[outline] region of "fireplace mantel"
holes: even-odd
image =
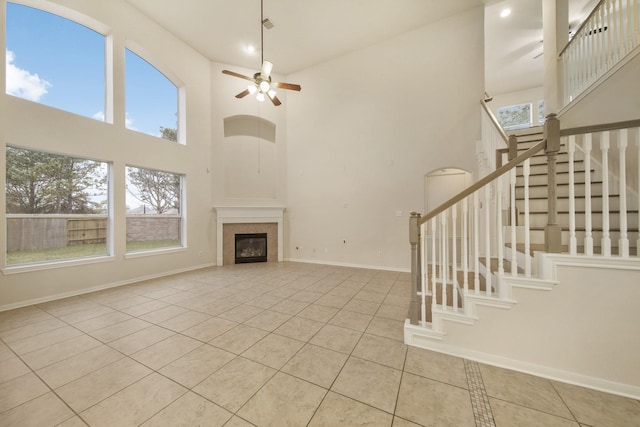
[[[283,219],[284,207],[214,207],[217,215],[217,234],[216,241],[217,253],[217,265],[223,265],[223,224],[252,223],[277,223],[278,235],[278,262],[283,261]]]

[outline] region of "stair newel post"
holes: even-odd
[[[417,297],[418,295],[419,283],[421,275],[420,268],[420,231],[419,220],[421,215],[416,212],[411,212],[409,224],[409,234],[411,249],[411,284],[412,294],[410,304],[409,316],[411,325],[419,325],[419,310]]]
[[[601,248],[603,256],[611,256],[610,222],[609,201],[609,177],[608,154],[610,146],[610,132],[606,131],[602,132],[600,141],[601,145],[602,161],[602,229]]]
[[[544,135],[546,143],[547,169],[548,167],[547,180],[548,219],[545,229],[545,251],[548,253],[561,253],[561,228],[558,224],[557,203],[557,186],[556,163],[557,155],[560,149],[560,123],[555,114],[549,114],[545,120],[544,129]]]
[[[569,253],[576,256],[577,252],[576,223],[575,194],[575,177],[574,173],[575,147],[575,135],[568,136],[567,149],[569,158],[568,162],[569,172],[569,230],[570,234],[569,241]]]
[[[628,129],[621,129],[618,134],[619,164],[619,199],[620,235],[618,245],[619,250],[618,254],[623,257],[628,258],[629,254],[628,225],[627,210],[626,157],[626,151],[628,144]]]
[[[517,137],[514,135],[509,135],[508,144],[508,160],[510,161],[516,158],[517,156]]]

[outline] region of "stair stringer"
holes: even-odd
[[[582,347],[569,344],[570,353],[580,353],[563,356],[556,347],[548,347],[547,337],[556,335],[554,328],[562,332],[571,321],[571,310],[558,309],[559,304],[574,303],[575,285],[564,286],[558,278],[558,268],[573,268],[595,277],[596,287],[605,284],[609,290],[613,284],[599,277],[609,271],[624,272],[627,289],[634,289],[620,300],[634,305],[640,281],[640,257],[623,259],[606,258],[601,256],[571,256],[564,254],[535,253],[536,262],[542,279],[501,276],[502,284],[506,288],[504,303],[490,304],[499,299],[485,296],[466,295],[463,301],[472,307],[464,320],[459,315],[453,316],[446,310],[434,313],[435,323],[427,325],[440,329],[433,330],[410,324],[407,319],[404,329],[405,344],[567,383],[638,399],[640,395],[640,375],[635,367],[637,363],[632,355],[630,362],[621,348],[626,348],[634,354],[640,345],[623,338],[629,334],[636,336],[634,332],[640,323],[640,313],[627,307],[621,318],[627,330],[617,344],[617,348],[608,348],[606,338],[597,351],[582,351]],[[615,331],[605,323],[604,330],[580,329],[576,333],[587,336],[597,343]],[[554,314],[556,323],[550,324],[544,319],[549,309]],[[626,317],[630,311],[637,320],[628,325]],[[524,318],[529,332],[523,332],[518,326]],[[593,372],[594,365],[603,367],[601,372]],[[596,313],[603,309],[598,302]],[[533,311],[544,317],[532,316]],[[551,297],[552,291],[560,297]],[[603,296],[615,293],[606,291]],[[616,287],[621,282],[615,280]],[[567,357],[572,363],[567,364]]]
[[[445,322],[453,322],[468,325],[473,325],[480,319],[478,315],[478,307],[490,307],[505,310],[511,309],[517,302],[512,296],[512,288],[519,288],[543,291],[550,291],[558,283],[554,280],[546,280],[517,276],[493,274],[494,283],[499,283],[498,287],[502,290],[500,295],[487,296],[486,294],[477,294],[472,292],[462,293],[463,308],[456,311],[448,307],[443,309],[439,306],[432,309],[432,321],[429,328],[417,327],[408,323],[405,324],[405,343],[409,345],[416,338],[416,334],[425,339],[441,340],[447,335]]]

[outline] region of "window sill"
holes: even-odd
[[[149,250],[148,251],[130,252],[125,254],[125,259],[131,259],[144,257],[158,255],[163,254],[183,252],[188,249],[185,247],[172,247],[168,248],[164,248]]]
[[[97,263],[110,262],[114,260],[114,256],[102,256],[98,257],[78,258],[74,259],[28,264],[23,264],[12,266],[6,266],[2,269],[2,273],[5,275],[24,273],[61,268],[71,267]]]

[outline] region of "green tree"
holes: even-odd
[[[171,173],[148,169],[132,167],[128,169],[128,176],[132,185],[136,187],[136,191],[131,191],[132,194],[144,203],[150,205],[153,210],[158,214],[162,214],[171,209],[179,209],[180,191],[180,180],[179,176]]]
[[[101,204],[91,200],[91,191],[98,192],[104,191],[106,184],[106,174],[100,172],[101,165],[99,162],[11,147],[7,147],[6,156],[6,213],[43,214],[82,214],[102,212],[104,208]]]
[[[177,129],[171,128],[166,128],[161,126],[160,128],[161,136],[163,139],[170,140],[170,141],[177,142]]]

